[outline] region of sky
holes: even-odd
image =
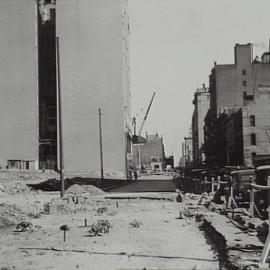
[[[181,144],[189,133],[193,109],[192,103],[194,91],[205,83],[208,87],[209,75],[215,61],[219,64],[229,64],[234,62],[234,43],[250,43],[254,44],[253,56],[260,55],[269,48],[270,28],[270,0],[202,0],[128,0],[130,23],[130,63],[132,115],[137,117],[137,129],[138,129],[154,91],[156,95],[141,135],[157,133],[163,137],[166,155],[174,154],[176,165],[181,155]]]

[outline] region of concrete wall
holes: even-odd
[[[270,116],[269,118],[270,112],[270,87],[268,92],[264,93],[257,93],[256,98],[253,102],[246,106],[242,108],[243,124],[243,145],[244,165],[249,166],[253,166],[252,157],[252,153],[256,153],[256,155],[265,154],[270,154]],[[251,133],[256,134],[256,145],[251,145]],[[250,126],[250,118],[251,114],[255,116],[255,126]]]
[[[105,177],[125,177],[126,166],[125,153],[125,121],[124,111],[128,111],[128,97],[129,81],[127,71],[128,63],[124,63],[127,59],[127,48],[123,48],[124,43],[128,47],[126,34],[125,25],[127,19],[124,8],[124,2],[119,0],[58,0],[56,6],[57,14],[56,18],[57,31],[60,41],[61,77],[63,104],[64,165],[66,173],[87,173],[93,176],[99,175],[100,168],[98,110],[99,106],[102,111],[102,121],[104,168]]]
[[[32,160],[37,167],[38,153],[38,116],[37,95],[38,91],[37,48],[37,20],[36,22],[37,9],[35,0],[0,0],[0,34],[1,38],[0,55],[0,124],[1,128],[0,137],[0,160],[1,166],[5,166],[8,159]]]

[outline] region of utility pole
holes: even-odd
[[[99,134],[100,150],[100,164],[101,180],[105,179],[104,178],[103,165],[103,156],[102,141],[102,126],[101,117],[102,115],[100,107],[98,111],[99,119]]]
[[[58,135],[59,141],[59,168],[60,174],[61,188],[60,195],[62,199],[64,196],[64,189],[65,191],[64,184],[64,171],[63,152],[63,140],[62,121],[62,110],[61,91],[61,87],[60,68],[60,63],[59,44],[59,37],[56,37],[56,52],[57,72],[57,85],[58,107],[58,125],[59,137]]]

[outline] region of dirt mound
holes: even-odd
[[[102,190],[93,185],[82,185],[81,188],[82,186],[84,190],[91,195],[102,195],[106,193]]]
[[[0,203],[0,214],[1,212],[0,219],[0,230],[7,228],[7,227],[15,225],[22,221],[28,220],[28,217],[26,213],[25,213],[20,209],[14,205],[10,205],[2,203],[1,205]]]
[[[77,194],[81,194],[86,193],[86,192],[83,187],[77,184],[75,184],[73,185],[66,190],[66,193]]]
[[[26,192],[30,192],[30,190],[29,188],[24,182],[20,181],[11,181],[13,182],[9,182],[0,184],[0,192],[6,193],[8,194],[12,194],[12,195],[17,193]]]
[[[90,195],[100,195],[105,194],[105,192],[98,188],[92,185],[82,185],[74,184],[66,190],[66,193],[75,194],[79,194],[88,193]]]

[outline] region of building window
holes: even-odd
[[[244,80],[242,84],[244,85],[242,86],[247,86],[247,82]]]
[[[246,70],[244,68],[242,71],[242,75],[246,76],[244,75],[246,75]]]
[[[255,115],[250,115],[250,126],[255,126]]]
[[[255,162],[253,161],[255,161],[256,153],[257,152],[252,152],[251,155],[252,164],[254,165]]]
[[[256,145],[256,135],[257,134],[253,133],[251,135],[251,145]]]

